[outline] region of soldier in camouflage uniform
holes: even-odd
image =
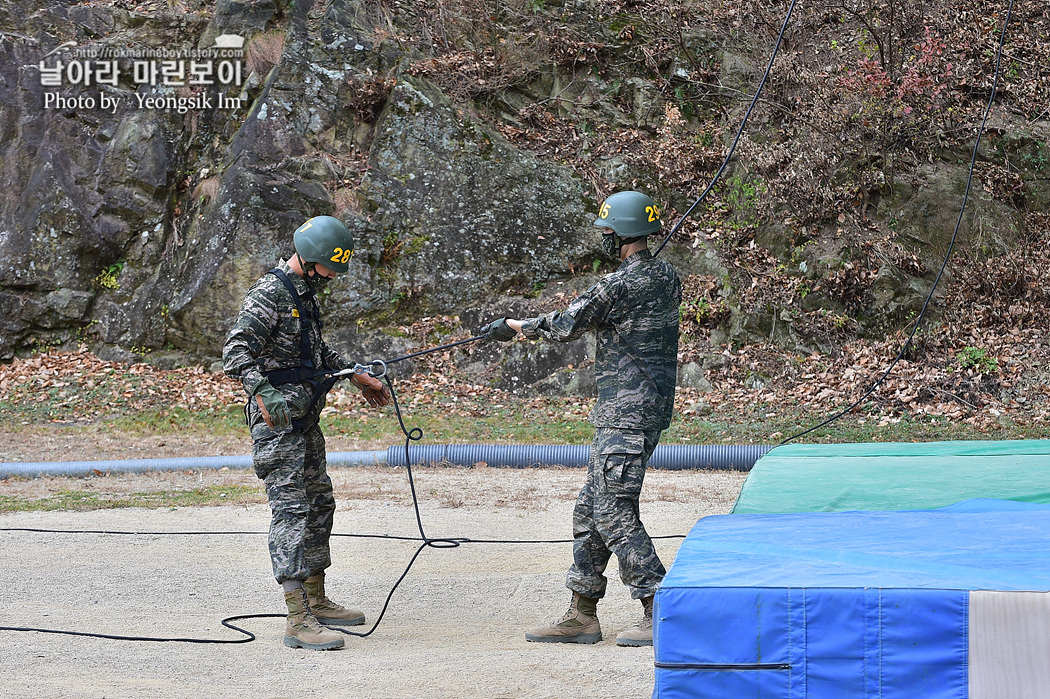
[[[364,613],[333,603],[324,593],[324,573],[331,564],[329,541],[336,507],[331,481],[327,473],[325,441],[317,420],[325,404],[324,389],[316,389],[329,372],[351,366],[323,342],[320,331],[322,326],[316,296],[336,274],[346,272],[353,249],[352,235],[335,217],[319,216],[306,221],[294,234],[295,255],[259,279],[247,292],[240,313],[223,347],[224,372],[242,383],[249,397],[246,413],[253,440],[253,467],[263,481],[272,513],[269,546],[274,575],[283,588],[289,612],[284,641],[287,646],[314,649],[342,648],[343,636],[321,625],[363,625]],[[378,408],[389,403],[389,391],[369,374],[354,374],[351,381],[361,389],[367,402]]]
[[[521,332],[526,338],[567,342],[593,329],[596,334],[595,372],[599,397],[589,417],[595,429],[586,483],[581,490],[573,513],[574,559],[565,583],[573,594],[569,610],[558,622],[526,632],[528,641],[594,643],[602,638],[596,611],[597,601],[605,595],[607,578],[603,575],[612,553],[617,555],[621,579],[643,606],[643,621],[617,635],[617,645],[652,645],[652,607],[654,595],[666,572],[640,519],[639,497],[648,461],[672,415],[677,369],[681,283],[672,266],[648,253],[646,236],[661,229],[660,211],[654,201],[640,192],[622,191],[607,198],[594,225],[605,228],[602,247],[621,262],[619,267],[578,297],[564,312],[555,312],[522,321],[503,317],[481,329],[487,340],[508,341]]]

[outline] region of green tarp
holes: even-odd
[[[933,509],[976,498],[1005,499],[1050,504],[1050,440],[1018,440],[1014,441],[969,441],[914,443],[881,443],[778,446],[758,460],[748,475],[733,510],[733,514],[901,510]]]

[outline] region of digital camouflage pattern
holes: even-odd
[[[566,309],[523,321],[522,332],[529,339],[542,338],[557,341],[570,341],[593,329],[596,333],[595,372],[599,397],[589,417],[594,427],[651,430],[665,430],[669,425],[673,409],[677,370],[681,284],[672,266],[643,249],[624,260],[617,271],[606,276],[582,294]]]
[[[604,572],[612,553],[617,556],[621,578],[635,600],[653,596],[666,572],[639,517],[639,497],[648,461],[672,415],[677,372],[681,283],[672,266],[643,250],[629,256],[614,273],[608,275],[578,297],[564,312],[555,312],[522,322],[522,333],[527,337],[569,342],[592,328],[596,333],[595,373],[599,397],[589,419],[596,427],[585,484],[578,497],[573,516],[574,562],[566,577],[567,588],[587,597],[598,598],[605,596],[607,581]]]
[[[612,553],[617,555],[621,580],[629,589],[633,599],[643,599],[655,593],[666,571],[639,517],[639,499],[647,463],[659,440],[660,431],[627,430],[611,428],[597,428],[591,450],[586,482],[579,495],[573,512],[573,564],[566,577],[566,587],[591,599],[605,596],[607,581],[604,572]]]
[[[313,392],[311,383],[283,384],[277,387],[287,402],[293,419],[304,419],[304,429],[273,430],[267,426],[254,400],[248,402],[248,414],[253,443],[252,453],[255,472],[264,482],[272,514],[268,545],[276,581],[303,580],[312,574],[321,572],[330,565],[329,539],[332,529],[335,501],[326,467],[324,438],[316,420],[325,404],[323,396],[307,415]],[[300,320],[294,300],[279,278],[269,273],[258,280],[247,292],[239,315],[225,342],[223,356],[225,374],[240,381],[249,396],[264,379],[262,372],[300,366]],[[319,322],[315,320],[308,327],[314,364],[318,367],[341,368],[345,366],[340,357],[322,341]],[[300,295],[303,306],[317,311],[316,301],[307,285],[285,262],[277,267],[287,274]]]
[[[241,381],[247,393],[251,395],[264,378],[262,372],[300,366],[300,319],[294,301],[280,279],[272,274],[266,273],[248,290],[237,319],[224,344],[223,369],[228,376]],[[344,365],[338,354],[329,348],[322,340],[319,322],[310,322],[308,330],[313,356],[314,366],[341,369]],[[310,387],[302,384],[291,384],[279,386],[293,413],[293,418],[303,417],[295,413],[296,407],[303,409],[309,405]],[[303,306],[317,311],[315,295],[306,282],[291,270],[285,261],[277,267],[287,274],[300,295]],[[305,404],[299,394],[306,395]]]
[[[333,526],[336,503],[330,478],[327,473],[325,440],[320,428],[316,423],[301,432],[288,430],[276,432],[267,426],[256,409],[253,416],[253,466],[257,476],[263,480],[272,515],[269,533],[269,548],[274,576],[279,583],[289,580],[304,580],[311,575],[322,572],[331,565],[329,542]]]

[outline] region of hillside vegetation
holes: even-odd
[[[1047,302],[1050,263],[1050,8],[1038,0],[1009,3],[851,0],[797,4],[788,23],[786,0],[675,1],[581,0],[318,0],[312,3],[100,0],[24,13],[9,7],[0,14],[10,64],[26,62],[65,39],[113,45],[192,44],[226,31],[246,34],[247,112],[242,117],[117,114],[98,118],[0,107],[9,141],[2,155],[8,192],[0,200],[0,219],[19,235],[0,239],[8,258],[49,248],[48,225],[79,231],[99,224],[74,213],[91,207],[44,197],[34,219],[23,204],[53,185],[74,201],[85,192],[108,226],[81,237],[79,263],[41,257],[34,276],[16,265],[0,271],[3,357],[61,345],[35,366],[19,360],[4,370],[5,391],[34,387],[72,407],[65,362],[82,354],[169,367],[193,363],[211,369],[244,289],[282,253],[290,223],[309,213],[331,213],[352,222],[361,252],[324,302],[331,344],[362,362],[470,337],[492,316],[532,314],[564,306],[608,267],[589,225],[598,202],[614,190],[637,187],[665,204],[666,227],[681,223],[663,252],[683,277],[680,413],[684,419],[754,423],[755,441],[778,440],[862,397],[916,332],[900,361],[850,418],[857,424],[967,425],[977,434],[1047,436],[1050,374]],[[587,344],[545,349],[520,340],[506,347],[470,345],[405,364],[401,375],[458,396],[487,400],[563,400],[580,416],[592,394]],[[783,26],[781,46],[731,160],[701,203],[682,220],[725,161]],[[122,173],[88,178],[145,151],[152,152],[147,184]],[[45,172],[34,154],[46,141],[69,151],[75,177],[59,178],[64,159]],[[12,394],[12,414],[40,416]],[[917,332],[915,322],[938,278],[938,286]],[[49,419],[78,420],[84,415],[57,410]],[[980,132],[998,70],[996,99]]]

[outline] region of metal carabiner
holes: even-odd
[[[351,367],[330,374],[331,377],[335,377],[342,378],[351,376],[355,374],[366,373],[377,379],[385,377],[387,370],[387,364],[382,360],[377,359],[372,361],[367,365],[356,363]]]
[[[368,373],[375,378],[378,379],[385,377],[387,370],[387,364],[382,360],[376,359],[371,361],[367,369]],[[376,368],[380,369],[377,374]]]

